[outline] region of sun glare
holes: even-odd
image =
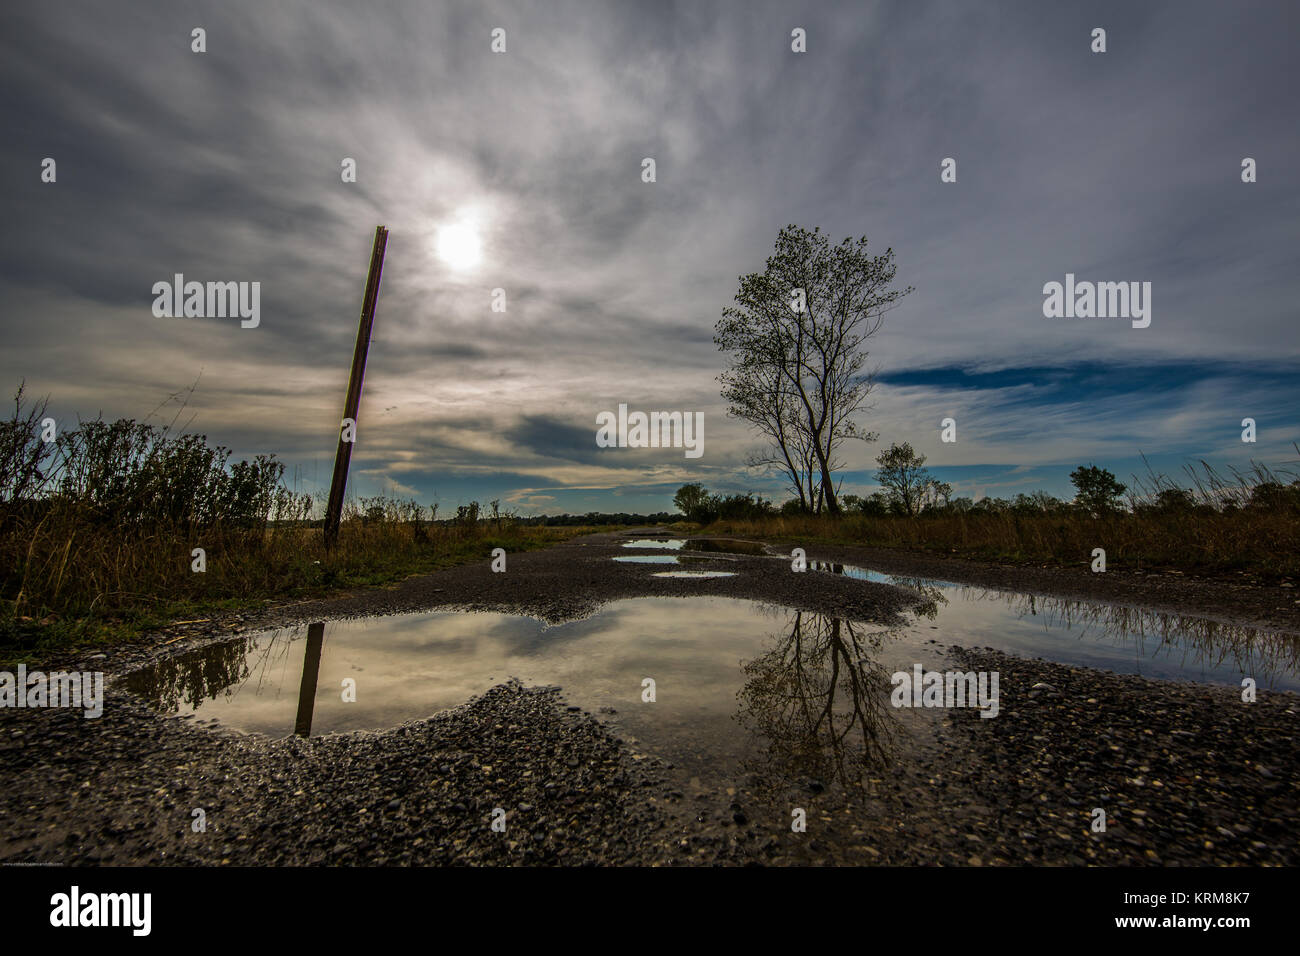
[[[482,253],[481,242],[477,231],[474,227],[463,224],[444,225],[438,230],[437,245],[437,254],[442,261],[454,269],[462,270],[471,268],[479,263]]]

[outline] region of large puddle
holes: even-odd
[[[529,684],[559,684],[570,703],[603,713],[640,747],[664,756],[689,773],[707,774],[760,766],[771,781],[817,772],[844,779],[846,763],[863,770],[882,757],[921,710],[895,710],[888,705],[891,673],[917,665],[942,667],[944,644],[978,645],[1056,661],[1151,677],[1233,684],[1250,675],[1263,688],[1300,691],[1300,638],[1211,621],[1094,602],[1066,600],[880,574],[865,568],[813,565],[807,573],[840,573],[910,588],[930,599],[927,608],[902,627],[887,628],[725,597],[642,598],[614,601],[589,618],[552,627],[522,615],[445,611],[334,622],[255,634],[174,657],[127,677],[127,686],[165,713],[195,713],[237,730],[278,736],[385,728],[454,706],[513,676]]]

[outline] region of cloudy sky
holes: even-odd
[[[390,228],[349,491],[408,495],[443,508],[498,497],[525,512],[666,511],[681,482],[783,497],[780,481],[743,468],[756,439],[726,415],[715,378],[724,366],[711,334],[742,273],[760,270],[782,225],[796,223],[896,250],[899,283],[915,286],[871,344],[879,384],[862,423],[889,441],[911,441],[959,494],[1068,493],[1068,471],[1090,461],[1129,477],[1144,455],[1165,471],[1200,457],[1225,465],[1296,460],[1299,358],[1298,6],[1289,2],[1060,4],[1026,3],[492,2],[10,2],[0,15],[5,217],[0,222],[0,381],[49,395],[55,418],[172,416],[167,397],[195,385],[182,421],[242,456],[274,451],[307,491],[327,486],[374,226]],[[596,447],[596,414],[618,407],[705,413],[705,455]],[[1043,284],[1065,278],[1152,283],[1151,324],[1043,317]],[[188,280],[261,282],[261,325],[251,330],[228,318],[155,318],[152,287],[179,272]],[[844,491],[870,491],[876,446],[849,451]],[[940,443],[940,419],[957,419],[958,442]],[[1258,421],[1258,444],[1241,442],[1242,418]],[[1258,182],[1242,183],[1242,158],[1257,160]],[[957,160],[957,182],[940,182],[945,157]],[[1105,28],[1107,52],[1091,53],[1093,28]],[[793,29],[806,30],[807,53],[791,51]],[[657,182],[642,182],[643,158],[655,158]],[[191,51],[194,27],[206,30],[206,53]],[[56,160],[56,182],[41,182],[44,158]],[[356,183],[341,178],[344,158],[356,160]],[[505,30],[505,53],[491,51],[493,29]],[[494,288],[505,289],[506,311],[491,311]]]

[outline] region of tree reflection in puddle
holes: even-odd
[[[888,632],[869,630],[869,626],[816,613],[794,611],[784,632],[773,635],[771,648],[743,666],[746,682],[739,694],[738,721],[764,744],[757,757],[744,761],[744,769],[757,777],[761,790],[776,793],[814,781],[837,782],[846,787],[860,785],[871,770],[887,763],[897,737],[896,719],[889,710],[890,674],[878,659]]]
[[[164,712],[177,712],[183,703],[195,710],[206,701],[221,695],[230,696],[250,675],[249,652],[257,646],[254,638],[241,638],[211,645],[201,651],[169,656],[148,667],[128,675],[126,682],[128,689],[147,700],[155,708]]]
[[[183,704],[196,711],[208,702],[220,699],[230,700],[247,688],[255,697],[260,691],[261,679],[251,688],[245,687],[255,674],[264,675],[277,658],[287,661],[295,640],[275,632],[214,643],[186,653],[165,657],[154,664],[126,675],[124,683],[128,690],[144,699],[155,709],[166,714],[183,710]],[[325,622],[314,622],[307,629],[294,729],[295,734],[309,737],[312,727],[319,671],[323,651]]]
[[[1081,640],[1093,633],[1111,637],[1121,635],[1130,645],[1137,660],[1162,656],[1176,658],[1185,667],[1232,670],[1254,677],[1264,687],[1284,686],[1294,690],[1300,669],[1300,635],[1242,626],[1206,618],[1192,617],[1134,607],[968,588],[963,590],[984,600],[995,599],[1003,602],[1021,619],[1038,618],[1045,630],[1073,632]]]

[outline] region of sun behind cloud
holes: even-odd
[[[436,246],[438,257],[446,264],[457,271],[471,269],[482,260],[482,243],[477,229],[472,225],[465,223],[452,223],[441,226],[438,230]]]

